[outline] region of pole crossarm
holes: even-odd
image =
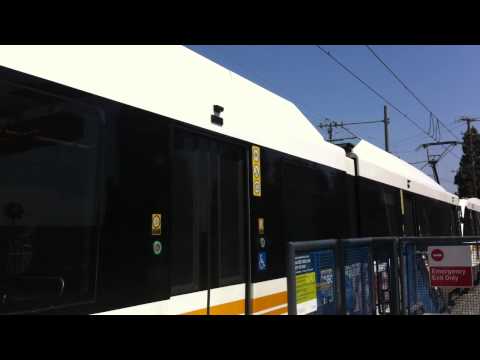
[[[437,142],[421,144],[419,147],[421,147],[426,148],[430,146],[443,145],[463,145],[463,142],[457,141],[444,141],[442,142]]]
[[[317,125],[320,128],[324,128],[332,126],[333,127],[341,127],[353,125],[371,124],[378,123],[382,123],[385,121],[383,120],[378,120],[380,121],[376,121],[356,122],[352,122],[348,123],[342,122],[338,122],[334,121],[330,123]]]
[[[356,139],[359,137],[349,137],[345,138],[337,139],[330,140],[333,142],[343,141],[348,140]]]
[[[385,139],[385,151],[389,152],[389,144],[388,125],[390,122],[387,112],[387,106],[384,106],[384,119],[382,120],[369,121],[359,122],[353,122],[333,121],[327,118],[324,120],[327,122],[318,125],[319,129],[327,128],[328,134],[328,141],[331,142],[346,140],[355,139],[361,138],[346,128],[346,126],[359,125],[367,125],[371,124],[384,123]],[[347,132],[354,137],[352,138],[339,139],[335,140],[333,138],[333,128],[341,128]]]

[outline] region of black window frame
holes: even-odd
[[[81,91],[69,88],[69,87],[1,66],[0,67],[0,81],[11,86],[61,100],[68,104],[73,104],[73,107],[80,107],[87,108],[95,114],[96,132],[96,155],[95,178],[92,190],[93,195],[92,210],[93,227],[91,238],[92,243],[91,268],[87,271],[90,284],[88,293],[85,297],[81,297],[66,302],[56,301],[48,304],[20,303],[18,307],[0,309],[0,313],[7,314],[49,312],[61,312],[72,308],[93,305],[98,299],[98,287],[100,252],[101,232],[105,207],[104,169],[106,129],[106,113],[96,102],[90,103],[88,99],[90,95]]]

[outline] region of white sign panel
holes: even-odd
[[[316,311],[317,309],[317,299],[313,299],[306,302],[299,304],[297,304],[297,315],[307,315],[312,313]]]
[[[460,245],[458,246],[428,246],[428,252],[429,262],[430,266],[439,267],[472,267],[472,259],[471,246]]]

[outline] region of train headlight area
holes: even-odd
[[[280,315],[290,313],[289,267],[286,261],[290,243],[348,244],[342,256],[336,247],[299,257],[297,285],[305,286],[301,298],[305,304],[296,312],[307,313],[315,307],[323,313],[394,313],[408,309],[409,313],[431,312],[439,307],[440,298],[424,294],[445,292],[441,286],[431,285],[428,260],[416,258],[417,251],[428,254],[428,247],[409,248],[409,257],[379,238],[400,238],[464,237],[473,250],[472,276],[476,287],[476,243],[467,236],[480,236],[480,200],[457,198],[416,168],[364,140],[345,148],[326,142],[309,120],[292,103],[181,46],[98,47],[94,46],[0,46],[0,167],[5,170],[0,178],[0,313],[99,314]],[[396,283],[400,276],[411,276],[408,293]],[[358,247],[347,240],[356,238],[377,239]],[[462,297],[458,291],[447,302],[459,302]],[[434,276],[452,277],[439,270]]]

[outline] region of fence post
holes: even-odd
[[[393,269],[393,276],[394,284],[393,288],[394,294],[392,294],[394,298],[393,306],[394,304],[393,314],[400,315],[401,313],[401,301],[400,292],[401,284],[400,277],[401,273],[399,269],[399,258],[398,239],[394,237],[392,244]]]
[[[373,245],[373,241],[369,243],[368,247],[369,259],[368,259],[370,278],[371,303],[372,309],[372,315],[377,315],[376,307],[377,305],[377,292],[378,290],[376,284],[375,271],[373,263],[374,262]]]
[[[297,315],[296,308],[296,294],[295,290],[296,286],[295,267],[295,251],[293,243],[288,243],[287,258],[287,262],[288,266],[287,271],[287,287],[288,309],[288,315]]]
[[[346,315],[345,300],[345,278],[344,280],[345,275],[344,270],[345,272],[344,263],[344,245],[342,240],[338,240],[335,249],[336,278],[337,278],[336,290],[337,304],[337,314]]]

